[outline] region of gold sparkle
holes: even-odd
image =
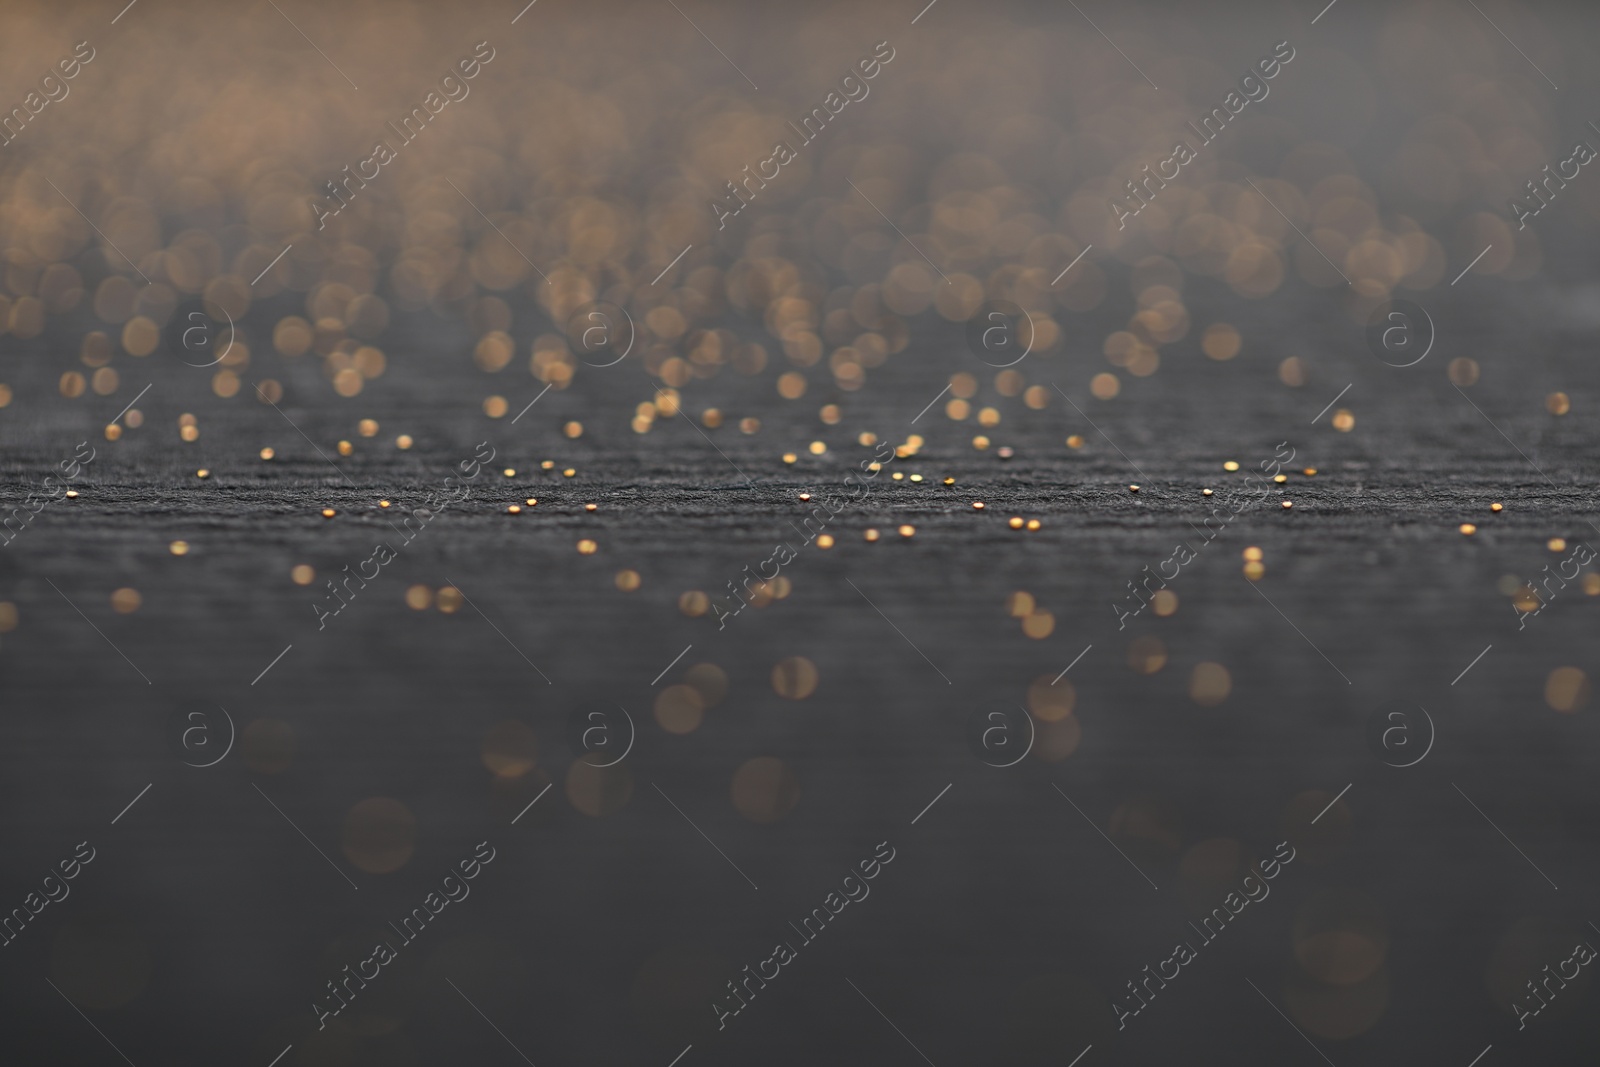
[[[580,554],[588,555],[593,554],[597,551],[598,545],[593,539],[583,539],[577,542],[577,549]]]
[[[130,614],[138,610],[142,603],[142,597],[136,589],[129,587],[123,587],[114,591],[111,597],[111,605],[118,614]]]
[[[431,604],[433,597],[432,590],[425,584],[414,584],[408,588],[405,594],[405,601],[408,607],[414,610],[426,610]]]
[[[569,478],[574,477],[577,473],[575,469],[569,467],[562,471],[563,476]]]
[[[1292,501],[1285,500],[1281,502],[1281,507],[1285,510],[1292,509],[1293,505]]]
[[[322,517],[329,519],[333,518],[336,514],[335,508],[324,508],[321,512]]]
[[[105,428],[104,435],[108,441],[115,441],[121,438],[122,432],[122,426],[115,424],[108,424]]]
[[[295,584],[303,586],[309,585],[315,578],[315,570],[308,564],[296,564],[291,571],[291,579]]]
[[[369,438],[375,436],[379,429],[379,423],[375,420],[367,418],[360,420],[358,427],[358,431],[361,436]]]
[[[403,433],[396,438],[396,443],[397,447],[403,450],[407,450],[411,448],[414,442],[412,436]]]
[[[947,477],[943,479],[943,484],[946,486],[951,486],[955,484],[955,479],[952,477]]]
[[[1042,528],[1042,521],[1038,519],[1029,519],[1026,525],[1026,529],[1030,531],[1036,531]]]
[[[196,471],[196,476],[201,479],[209,478],[210,474],[210,469],[202,468]]]
[[[1549,539],[1547,543],[1547,548],[1552,552],[1564,552],[1567,547],[1566,539],[1557,537]]]
[[[972,445],[977,450],[985,450],[990,446],[991,442],[987,436],[979,435],[972,438]]]
[[[341,456],[347,457],[353,454],[353,444],[347,440],[340,440],[337,445],[337,450]]]
[[[821,549],[828,549],[834,546],[835,542],[833,535],[824,533],[818,536],[816,540],[817,547]]]
[[[520,514],[522,510],[521,506],[514,504],[507,506],[507,513],[513,515]]]
[[[1011,529],[1022,529],[1024,525],[1024,521],[1022,517],[1018,516],[1014,516],[1008,520],[1008,524]]]
[[[270,447],[263,447],[259,453],[259,458],[264,461],[271,461],[275,456],[275,450]]]
[[[979,511],[984,510],[985,506],[984,502],[980,501],[976,501],[972,503],[972,508]]]
[[[1080,435],[1075,434],[1068,437],[1065,442],[1068,447],[1074,449],[1081,449],[1084,443],[1084,438]]]
[[[74,490],[70,490],[65,494],[68,499],[77,499],[79,495],[78,491]]]
[[[864,540],[870,543],[877,542],[880,538],[880,532],[875,528],[868,528],[864,533]]]
[[[184,556],[189,552],[190,546],[188,542],[184,540],[174,540],[169,545],[169,550],[173,556]]]
[[[615,584],[617,589],[624,592],[631,592],[637,590],[641,584],[641,578],[638,572],[631,569],[626,569],[618,572],[615,577]]]
[[[554,461],[550,460],[541,461],[540,468],[547,471],[554,469],[555,465]]]
[[[1459,525],[1459,530],[1462,535],[1469,536],[1473,535],[1477,529],[1476,525],[1471,523],[1463,523]]]
[[[536,498],[528,498],[525,500],[525,504],[530,507],[537,505],[538,501]]]
[[[1332,421],[1333,428],[1340,432],[1349,432],[1355,424],[1355,418],[1352,412],[1346,409],[1339,409],[1334,415]]]
[[[825,443],[819,440],[813,440],[808,447],[808,451],[814,455],[822,455],[827,451],[827,447]]]
[[[390,501],[386,499],[380,499],[378,506],[383,509],[387,509],[392,506]]]
[[[1237,461],[1229,460],[1224,463],[1223,467],[1225,471],[1233,472],[1239,470],[1239,465]]]
[[[1500,513],[1503,509],[1503,504],[1499,502],[1495,502],[1490,505],[1490,510],[1495,513]]]
[[[898,527],[898,534],[903,538],[910,538],[914,536],[916,531],[914,526],[909,524],[903,524]]]
[[[787,465],[794,465],[797,461],[797,455],[793,453],[784,453],[781,461]]]
[[[1264,576],[1265,570],[1264,564],[1257,561],[1245,563],[1243,570],[1244,576],[1251,581],[1258,581]]]
[[[1249,546],[1242,551],[1242,558],[1248,562],[1259,562],[1264,558],[1262,549],[1257,546]]]
[[[1213,490],[1209,488],[1205,488],[1201,490],[1203,496],[1209,497],[1214,495]]]

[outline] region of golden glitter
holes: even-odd
[[[515,477],[517,471],[513,468],[507,467],[502,470],[503,477],[510,478]]]
[[[1049,636],[1054,631],[1055,621],[1053,613],[1046,611],[1036,611],[1022,619],[1021,626],[1024,635],[1032,639],[1041,640]]]
[[[315,578],[315,570],[308,564],[296,564],[291,571],[291,579],[295,584],[303,586],[309,585]]]
[[[790,371],[780,376],[777,382],[777,390],[783,398],[792,400],[797,399],[804,394],[807,384],[805,378],[797,372]]]
[[[752,435],[758,432],[760,428],[760,419],[753,417],[747,417],[740,420],[739,427],[741,432],[747,435]]]
[[[1036,531],[1042,528],[1042,524],[1041,520],[1035,519],[1029,519],[1026,525],[1027,530],[1032,531]]]
[[[830,534],[823,533],[816,538],[816,544],[819,549],[830,549],[835,543],[835,538]]]
[[[1287,476],[1283,474],[1277,474],[1273,479],[1276,484],[1284,484],[1287,480]]]
[[[184,540],[174,540],[169,545],[169,550],[173,556],[183,556],[188,553],[190,546],[188,542]]]
[[[637,590],[641,584],[641,578],[638,572],[630,569],[626,569],[616,573],[614,581],[617,589],[621,591],[628,592]]]
[[[875,528],[869,528],[863,533],[864,539],[868,542],[877,542],[880,538],[880,532]]]
[[[999,424],[1001,420],[1000,412],[996,408],[990,407],[984,407],[979,414],[979,424],[985,427],[992,427]]]
[[[525,503],[528,507],[536,506],[538,502],[536,498],[526,498]]]
[[[256,396],[262,402],[275,404],[283,398],[283,387],[275,380],[267,379],[258,384]]]
[[[209,478],[210,474],[210,469],[202,468],[196,471],[196,476],[201,479]]]
[[[1205,488],[1201,491],[1203,496],[1209,497],[1213,495],[1213,490],[1209,488]]]
[[[563,427],[563,434],[570,439],[575,439],[581,436],[583,432],[583,427],[581,422],[574,420],[566,423]]]
[[[1281,507],[1285,510],[1292,509],[1293,505],[1292,501],[1285,500],[1281,502]]]
[[[863,431],[858,436],[858,443],[866,448],[876,444],[877,440],[877,435],[869,431]]]
[[[74,490],[70,490],[64,495],[69,499],[77,499],[79,495],[78,491]]]
[[[407,450],[411,448],[414,442],[412,436],[403,433],[396,438],[396,443],[397,447],[403,450]]]
[[[1447,376],[1452,383],[1458,386],[1470,386],[1476,383],[1479,377],[1480,369],[1476,361],[1463,357],[1458,357],[1450,362],[1447,368]]]
[[[1201,346],[1205,355],[1214,360],[1223,361],[1234,358],[1240,351],[1242,341],[1238,330],[1230,324],[1217,323],[1207,327],[1202,335]]]
[[[909,480],[915,483],[919,483],[923,481],[923,476],[920,474],[913,474],[909,476]]]
[[[1347,409],[1340,409],[1334,413],[1332,421],[1333,428],[1340,432],[1349,432],[1355,424],[1355,416]]]
[[[1577,667],[1559,667],[1552,671],[1547,679],[1544,694],[1547,704],[1557,712],[1568,713],[1576,711],[1586,703],[1590,694],[1590,685],[1584,672]]]
[[[947,477],[943,479],[943,484],[946,486],[951,486],[955,484],[955,479],[952,477]]]
[[[1264,576],[1265,570],[1264,564],[1260,562],[1250,562],[1245,564],[1243,571],[1244,576],[1251,581],[1258,581]]]
[[[1249,546],[1242,551],[1242,558],[1248,562],[1260,562],[1264,557],[1262,549],[1256,546]]]
[[[979,501],[975,501],[972,505],[974,510],[984,510],[985,506],[984,502]]]
[[[841,419],[842,415],[841,410],[837,404],[827,404],[820,409],[819,416],[821,422],[830,425],[836,425]]]
[[[1167,653],[1163,643],[1158,638],[1144,636],[1135,639],[1130,643],[1128,654],[1128,663],[1136,671],[1142,674],[1150,675],[1160,671],[1167,661]]]
[[[9,632],[15,629],[18,624],[18,614],[15,604],[8,601],[0,602],[0,633]]]
[[[597,511],[597,504],[593,503],[587,503],[583,506],[587,512],[593,512]]]
[[[1495,502],[1490,505],[1491,512],[1498,513],[1503,510],[1503,504],[1499,502]]]
[[[1225,667],[1220,664],[1212,662],[1201,662],[1194,667],[1189,681],[1188,692],[1192,700],[1205,707],[1211,707],[1221,703],[1231,691],[1231,676]]]
[[[771,673],[771,684],[777,694],[790,700],[800,700],[809,697],[815,690],[819,681],[818,671],[813,662],[804,657],[794,656],[784,659],[775,665]]]
[[[143,418],[143,414],[136,408],[130,408],[124,416],[123,421],[128,429],[136,429],[142,426]],[[0,404],[1,408],[5,404]]]
[[[915,533],[915,527],[909,524],[903,524],[898,527],[898,533],[903,538],[911,538]]]
[[[1570,399],[1565,392],[1553,392],[1546,397],[1545,406],[1552,415],[1561,416],[1567,414],[1570,409]]]
[[[825,443],[819,440],[813,440],[808,447],[808,451],[814,455],[821,455],[827,452],[827,447]]]
[[[1009,459],[1013,457],[1015,453],[1013,448],[1009,446],[1003,446],[997,450],[997,454],[1000,459]]]
[[[721,412],[715,408],[708,408],[702,413],[701,420],[703,425],[708,428],[717,428],[721,426],[723,419]]]
[[[123,587],[114,591],[111,597],[111,605],[114,611],[120,614],[130,614],[138,610],[142,602],[141,596],[136,589],[129,587]]]
[[[1233,472],[1239,470],[1240,466],[1237,461],[1229,460],[1224,463],[1223,467],[1225,471]]]
[[[1178,607],[1178,596],[1169,589],[1163,589],[1156,592],[1151,601],[1151,605],[1154,612],[1158,617],[1168,617],[1175,613]]]
[[[1090,392],[1096,399],[1108,400],[1117,396],[1120,391],[1120,382],[1113,373],[1103,372],[1092,377],[1090,384]]]
[[[1068,437],[1065,442],[1068,447],[1074,449],[1078,449],[1082,447],[1084,443],[1084,438],[1080,435],[1075,434]]]
[[[577,472],[576,472],[575,468],[564,468],[562,472],[564,477],[571,478],[575,476]]]
[[[990,440],[987,436],[979,435],[972,438],[972,444],[975,449],[980,450],[986,450],[990,445]]]
[[[507,507],[507,513],[513,515],[520,514],[522,509],[520,505],[512,504]]]
[[[270,447],[265,447],[260,450],[259,454],[259,458],[264,461],[269,461],[273,459],[275,455],[275,451]]]
[[[1318,472],[1316,468],[1312,467],[1303,468],[1303,474],[1307,477],[1315,476]]]
[[[585,538],[580,540],[577,544],[578,553],[587,555],[594,554],[598,547],[597,543],[594,540]]]
[[[439,611],[446,614],[454,614],[459,610],[464,601],[464,596],[458,589],[452,586],[446,586],[439,589],[436,598],[436,604]]]
[[[353,444],[347,440],[340,440],[337,445],[337,450],[341,456],[347,457],[353,454]]]
[[[13,394],[11,389],[8,385],[0,384],[0,409],[9,405],[12,399]],[[863,441],[864,444],[871,443]]]
[[[1016,591],[1008,596],[1006,603],[1006,611],[1013,618],[1025,618],[1034,612],[1036,605],[1034,597],[1026,591]]]
[[[1468,523],[1462,523],[1459,527],[1460,533],[1467,536],[1471,536],[1475,533],[1477,528],[1474,524]]]
[[[797,456],[793,453],[784,453],[781,461],[787,465],[792,465],[797,462]]]
[[[488,417],[496,419],[503,417],[508,412],[508,402],[503,396],[491,395],[484,400],[482,405],[484,412]]]
[[[541,461],[540,468],[543,470],[550,470],[554,469],[555,465],[554,461],[550,460]]]
[[[1024,525],[1024,521],[1022,517],[1018,516],[1014,516],[1008,520],[1008,524],[1011,529],[1022,529]]]
[[[110,424],[105,427],[104,434],[107,440],[114,441],[120,439],[122,432],[121,426],[114,424]]]
[[[358,431],[361,436],[370,438],[376,435],[379,429],[379,423],[375,420],[367,418],[360,420],[358,427]]]
[[[378,506],[383,509],[387,509],[391,507],[391,502],[386,499],[380,499]]]
[[[808,493],[800,493],[798,499],[802,502],[809,502],[811,499],[811,495]]]
[[[179,427],[188,426],[197,426],[197,419],[193,414],[187,413],[179,415],[178,422]]]
[[[431,604],[433,597],[432,590],[425,584],[414,584],[407,589],[405,595],[405,603],[414,610],[426,610]]]
[[[1584,576],[1583,589],[1586,594],[1592,596],[1600,595],[1600,573],[1591,573]]]
[[[1568,546],[1565,538],[1550,538],[1547,543],[1547,548],[1552,552],[1564,552]]]
[[[180,428],[180,438],[186,442],[193,442],[198,439],[199,433],[197,426],[184,426]]]
[[[892,474],[892,480],[899,481],[903,480],[905,476],[903,472],[897,471]]]

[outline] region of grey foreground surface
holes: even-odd
[[[1019,366],[1029,384],[1057,384],[1044,411],[998,396],[953,327],[924,332],[861,392],[778,403],[769,376],[689,385],[684,406],[729,416],[704,436],[680,416],[636,437],[626,422],[653,382],[628,362],[543,396],[515,422],[483,416],[482,397],[504,393],[514,415],[543,388],[519,370],[481,375],[466,340],[420,317],[383,378],[354,400],[335,399],[312,367],[262,355],[250,376],[284,381],[283,408],[210,396],[208,374],[151,356],[145,426],[110,444],[100,429],[146,381],[129,369],[117,396],[61,401],[52,338],[4,355],[19,402],[0,422],[9,500],[87,440],[98,449],[74,500],[50,504],[0,554],[19,628],[0,637],[8,909],[83,840],[96,857],[8,946],[0,983],[36,1062],[199,1062],[280,1064],[631,1063],[879,1063],[1147,1063],[1461,1064],[1592,1062],[1597,1045],[1587,970],[1520,1030],[1509,1004],[1598,923],[1593,709],[1560,715],[1542,697],[1551,670],[1593,668],[1598,600],[1574,583],[1523,628],[1496,581],[1559,561],[1545,541],[1596,535],[1591,296],[1577,291],[1472,289],[1429,299],[1440,338],[1418,367],[1384,367],[1326,293],[1215,309],[1246,332],[1240,358],[1214,364],[1190,343],[1110,403],[1089,398],[1094,342]],[[439,514],[324,630],[311,607],[324,578],[360,561],[483,440],[497,451],[467,500]],[[496,859],[323,1030],[312,1003],[484,840]],[[999,769],[974,742],[995,706],[1015,707],[1070,666],[1076,744]],[[800,545],[801,493],[825,494],[870,455],[860,432],[927,441],[833,520],[834,548]],[[398,798],[416,817],[415,854],[391,875],[362,870],[340,848],[345,813],[370,797]],[[678,610],[684,591],[717,592],[788,539],[792,595],[718,624]],[[1224,494],[1283,441],[1296,451],[1282,488],[1202,545],[1206,486]],[[627,757],[603,775],[578,773],[573,713],[595,701],[626,710],[637,735]],[[783,760],[800,798],[785,818],[757,824],[729,803],[734,771],[757,756]],[[651,707],[695,663],[720,665],[729,691],[691,734],[662,730]],[[1182,540],[1198,551],[1173,582],[1177,613],[1120,620],[1112,605]],[[1297,856],[1211,945],[1190,930],[1284,840]],[[962,369],[1003,414],[986,452],[971,447],[977,425],[919,411]],[[295,749],[284,771],[251,771],[242,743],[204,769],[228,733],[265,718],[289,724]],[[883,842],[895,857],[811,944],[792,928]],[[536,767],[498,785],[480,757],[490,730],[509,719],[537,736]],[[719,1030],[715,1001],[787,939],[798,954]],[[1186,939],[1199,953],[1119,1030],[1115,1004]],[[774,692],[773,666],[794,655],[816,664],[816,692],[794,701]],[[469,601],[453,614],[408,609],[403,593],[416,584],[458,587]],[[1021,589],[1055,617],[1050,635],[1030,640],[1005,605]],[[1232,690],[1213,707],[1187,694],[1196,664],[1223,664]],[[1129,669],[1133,640],[1155,637],[1167,659],[1154,674]],[[1478,359],[1483,378],[1464,393],[1443,372],[1458,354]],[[218,744],[201,756],[181,743],[198,707]],[[1351,433],[1314,416],[1348,385]],[[1292,390],[1274,372],[1288,354],[1307,360],[1311,380]],[[137,613],[114,614],[108,597],[123,585],[141,592]],[[120,1005],[89,1024],[62,1000]],[[1264,550],[1263,580],[1242,576],[1244,547]],[[176,440],[181,412],[199,416],[200,440]],[[1545,394],[1569,393],[1572,414],[1547,415]],[[830,399],[845,412],[837,427],[815,421]],[[299,562],[319,572],[312,588],[289,581]],[[614,584],[624,567],[642,576],[635,593]]]

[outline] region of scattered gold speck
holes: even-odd
[[[1084,440],[1082,436],[1074,434],[1068,437],[1065,442],[1067,446],[1073,449],[1078,449],[1083,446]]]
[[[1490,507],[1491,511],[1495,513],[1500,513],[1503,509],[1503,504],[1499,502],[1493,502]]]
[[[1026,529],[1030,531],[1036,531],[1042,528],[1042,524],[1041,520],[1035,519],[1029,519],[1026,525]]]
[[[874,445],[877,441],[877,435],[869,431],[862,431],[858,436],[858,443],[863,446],[868,447]]]
[[[709,598],[704,592],[697,590],[691,590],[681,594],[678,602],[679,610],[687,616],[696,617],[704,615],[709,608]]]
[[[74,490],[70,490],[64,495],[69,499],[77,499],[79,495],[78,491]]]
[[[1547,410],[1553,415],[1561,416],[1567,414],[1570,409],[1570,399],[1565,392],[1553,392],[1547,396],[1545,403]]]
[[[199,433],[197,426],[189,425],[180,428],[180,438],[186,442],[193,442],[198,439]]]
[[[816,540],[817,547],[821,549],[830,549],[835,543],[835,539],[832,535],[824,533],[818,536]]]
[[[1156,592],[1152,599],[1151,604],[1154,613],[1159,617],[1168,617],[1176,612],[1178,605],[1178,596],[1170,590],[1164,589]]]
[[[1355,424],[1355,418],[1352,412],[1346,409],[1340,409],[1334,413],[1332,421],[1333,428],[1340,432],[1349,432]]]
[[[296,564],[291,571],[291,579],[295,584],[303,586],[311,584],[315,577],[315,570],[308,564]]]
[[[781,461],[787,465],[792,465],[797,462],[797,456],[793,453],[784,453]]]
[[[1239,470],[1239,465],[1237,461],[1229,460],[1224,463],[1223,466],[1224,470],[1232,472]]]
[[[321,511],[321,515],[326,519],[332,519],[336,514],[335,509],[330,508],[326,508]]]
[[[909,476],[909,480],[915,483],[919,483],[923,481],[923,476],[920,474],[913,474]]]
[[[260,450],[259,455],[260,459],[264,461],[271,461],[275,456],[275,450],[270,447],[265,447]]]
[[[1208,497],[1213,496],[1213,490],[1209,488],[1203,488],[1202,491],[1202,495]]]
[[[0,633],[9,632],[15,629],[18,624],[18,613],[14,603],[6,601],[0,603]]]
[[[903,538],[909,538],[915,535],[915,527],[909,524],[904,524],[898,527],[898,533]]]
[[[536,506],[538,502],[536,498],[526,498],[525,503],[528,507]]]
[[[518,505],[512,504],[507,507],[507,513],[513,515],[521,514],[522,507]]]
[[[955,479],[952,477],[947,477],[943,479],[943,484],[946,486],[951,486],[955,484]]]
[[[564,477],[570,478],[575,476],[576,472],[575,468],[569,468],[571,467],[563,469],[562,473]]]
[[[1287,476],[1281,473],[1273,477],[1276,484],[1283,484],[1287,482]]]
[[[1308,477],[1315,476],[1318,472],[1316,468],[1312,467],[1303,468],[1303,474]]]
[[[141,596],[136,589],[129,587],[123,587],[114,591],[111,597],[111,605],[114,611],[120,614],[130,614],[138,610],[142,602]]]
[[[815,440],[808,445],[808,451],[814,455],[822,455],[827,451],[827,447],[825,443],[819,440]]]
[[[405,603],[414,610],[426,610],[431,604],[433,597],[432,590],[425,584],[416,584],[409,587],[405,594]]]
[[[1292,501],[1285,500],[1281,502],[1281,507],[1285,510],[1292,509],[1293,505]]]
[[[202,468],[196,471],[196,476],[201,479],[209,478],[210,474],[210,469]]]
[[[593,512],[597,511],[597,504],[591,503],[587,503],[584,505],[586,512]]]
[[[892,475],[892,480],[899,481],[903,480],[905,476],[903,472],[896,471]]]
[[[708,408],[702,414],[701,419],[704,426],[708,428],[717,428],[721,426],[723,419],[722,413],[717,408]]]
[[[594,540],[585,538],[580,540],[577,544],[578,553],[587,555],[594,554],[598,546]]]
[[[1007,613],[1014,618],[1024,618],[1033,613],[1036,605],[1034,597],[1026,591],[1016,591],[1008,596],[1006,603]]]
[[[347,457],[353,454],[353,444],[347,440],[340,440],[337,445],[337,450],[341,456]]]
[[[1140,486],[1136,484],[1130,484],[1128,488],[1130,492],[1135,493],[1139,492]]]
[[[875,528],[868,528],[864,533],[864,539],[868,542],[877,542],[880,538],[880,532]]]
[[[575,420],[566,423],[563,427],[563,433],[570,439],[575,439],[581,436],[583,432],[583,427],[581,423]]]
[[[503,417],[508,412],[508,402],[504,397],[497,395],[491,395],[483,401],[483,410],[488,417],[496,419]]]
[[[1243,569],[1243,573],[1246,578],[1252,581],[1258,581],[1264,576],[1265,570],[1264,564],[1258,561],[1255,561],[1246,563]]]
[[[554,469],[555,465],[554,461],[550,460],[541,461],[540,466],[542,470],[550,470]]]
[[[183,556],[187,554],[190,547],[188,542],[183,540],[174,540],[169,545],[169,550],[173,556]]]
[[[413,439],[410,435],[402,434],[397,437],[396,442],[397,447],[403,450],[410,449],[414,443]]]
[[[1011,529],[1021,529],[1024,525],[1024,520],[1019,516],[1014,516],[1008,520],[1008,524]]]
[[[975,449],[980,450],[986,450],[990,445],[990,440],[987,436],[979,435],[972,438],[972,444]]]
[[[979,501],[975,501],[972,505],[974,510],[984,510],[985,506],[984,502]]]
[[[1048,611],[1035,611],[1022,619],[1021,625],[1024,635],[1032,639],[1041,640],[1053,633],[1055,622],[1053,614]]]
[[[1477,528],[1474,524],[1468,523],[1462,523],[1459,528],[1460,533],[1464,535],[1469,536],[1475,533]]]
[[[798,499],[802,502],[809,502],[811,499],[811,495],[808,493],[800,493]]]
[[[1583,589],[1586,594],[1592,596],[1600,595],[1600,574],[1595,573],[1591,573],[1584,576]]]
[[[369,438],[375,436],[379,429],[379,425],[377,421],[369,418],[360,420],[358,427],[358,431],[361,436]]]
[[[392,506],[390,501],[386,499],[380,499],[378,506],[383,509],[387,509]]]
[[[641,584],[641,578],[638,572],[630,569],[625,569],[617,573],[615,577],[616,588],[621,591],[628,592],[637,590]]]
[[[453,614],[458,612],[464,601],[464,596],[457,587],[448,586],[439,588],[436,598],[436,604],[439,611],[446,614]]]
[[[1250,562],[1260,562],[1263,558],[1263,553],[1262,549],[1256,546],[1249,546],[1243,550],[1242,556],[1245,561]]]
[[[1563,538],[1551,538],[1547,543],[1548,549],[1553,552],[1561,552],[1565,551],[1567,547],[1567,541]]]
[[[110,441],[114,441],[119,440],[123,432],[121,426],[113,423],[106,426],[104,432],[106,439]]]

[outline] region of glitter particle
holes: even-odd
[[[903,538],[911,538],[915,533],[915,527],[909,524],[904,524],[898,527],[898,533]]]
[[[329,519],[333,518],[336,514],[335,509],[329,508],[324,508],[321,512],[322,517]]]
[[[1471,523],[1462,523],[1459,527],[1460,533],[1466,536],[1472,536],[1476,531],[1477,527]]]
[[[597,543],[593,540],[589,539],[582,539],[577,544],[577,549],[580,554],[590,555],[595,553],[598,547]]]
[[[414,443],[413,438],[409,435],[402,434],[397,437],[396,442],[397,447],[403,450],[410,449]]]
[[[169,545],[169,550],[173,556],[183,556],[187,554],[190,547],[188,542],[183,540],[174,540]]]

